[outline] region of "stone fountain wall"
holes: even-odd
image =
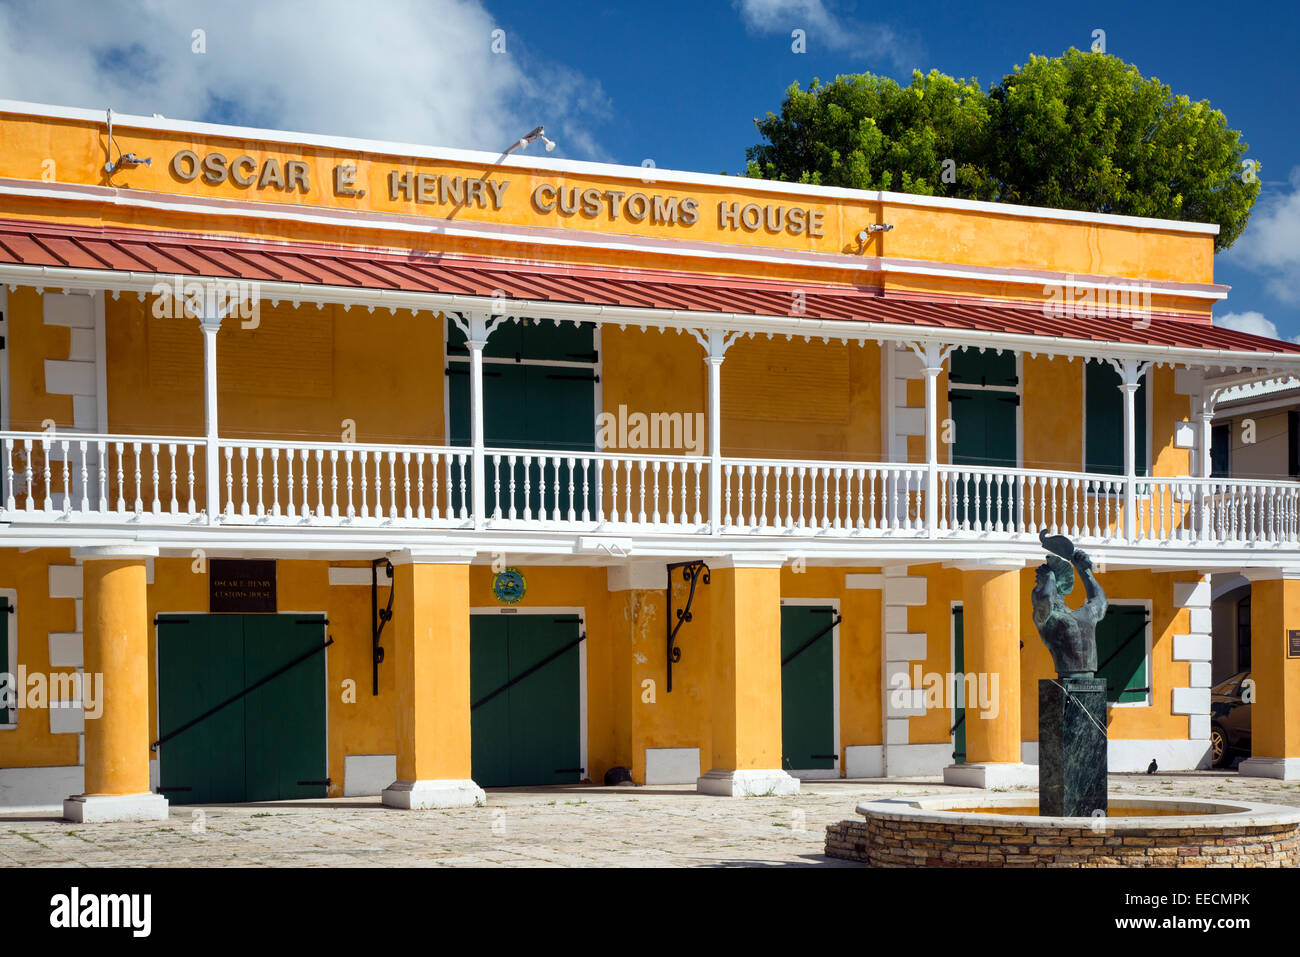
[[[825,851],[828,856],[859,861],[878,866],[911,867],[1288,867],[1300,866],[1300,824],[1294,821],[1235,826],[1207,822],[1178,827],[1130,825],[1122,818],[1109,818],[1104,826],[1033,826],[1008,820],[1005,824],[924,821],[909,817],[870,814],[865,820],[845,820],[827,827]]]

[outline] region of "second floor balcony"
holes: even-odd
[[[400,529],[571,533],[604,536],[764,538],[793,541],[940,540],[959,542],[1035,542],[1041,529],[1095,545],[1212,548],[1225,545],[1300,549],[1300,484],[1290,481],[1111,475],[963,465],[839,461],[484,448],[479,456],[464,446],[218,440],[210,446],[203,437],[0,432],[4,490],[0,519],[12,526]]]

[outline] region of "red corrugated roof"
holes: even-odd
[[[877,289],[742,279],[652,270],[507,262],[413,251],[364,251],[310,243],[276,244],[209,235],[116,228],[71,227],[20,221],[0,221],[0,263],[174,274],[205,277],[484,296],[503,293],[512,298],[558,302],[823,319],[856,320],[934,328],[951,328],[1096,341],[1253,352],[1300,352],[1300,345],[1218,327],[1197,316],[1153,316],[1148,326],[1131,318],[1051,318],[1037,305],[886,294]],[[796,294],[802,294],[802,310],[795,313]]]

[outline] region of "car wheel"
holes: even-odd
[[[1211,728],[1210,739],[1210,744],[1212,767],[1221,768],[1227,766],[1229,759],[1229,748],[1226,734],[1221,726],[1215,725]]]

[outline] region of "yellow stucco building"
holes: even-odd
[[[0,801],[12,807],[58,803],[77,821],[159,817],[168,804],[380,793],[391,807],[475,805],[491,786],[597,781],[620,766],[638,783],[692,783],[713,794],[791,793],[805,777],[934,775],[981,787],[1034,781],[1037,681],[1053,673],[1028,611],[1041,530],[1071,536],[1096,562],[1112,608],[1099,634],[1113,770],[1203,766],[1210,732],[1210,574],[1236,568],[1254,581],[1254,751],[1243,772],[1300,777],[1300,493],[1295,483],[1212,478],[1209,422],[1221,390],[1298,373],[1300,346],[1214,328],[1213,226],[344,139],[121,116],[86,111],[0,101],[0,596],[9,691],[0,720]]]

